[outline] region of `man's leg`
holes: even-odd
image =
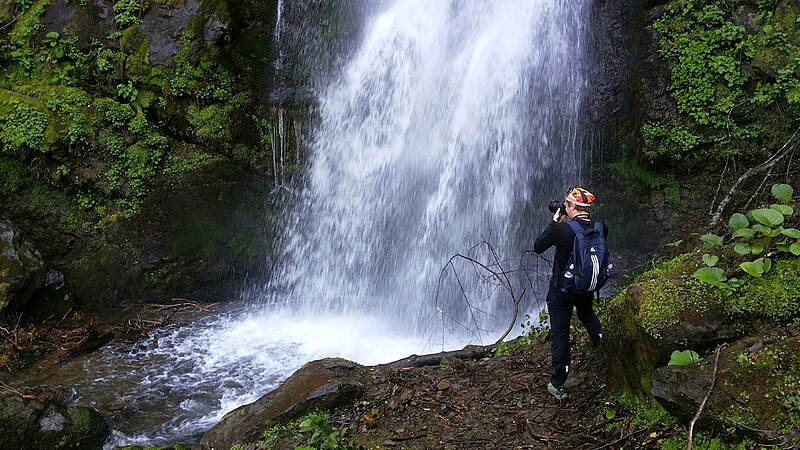
[[[553,367],[551,381],[553,385],[558,389],[562,388],[566,381],[570,363],[569,330],[573,307],[565,294],[563,294],[556,288],[551,287],[548,293],[547,302],[552,336],[551,345],[552,363]]]
[[[574,302],[577,312],[577,316],[588,332],[592,344],[596,346],[600,344],[602,339],[602,331],[600,322],[593,310],[592,306],[593,298],[593,294],[592,293],[574,297]]]

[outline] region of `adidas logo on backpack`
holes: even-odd
[[[584,230],[576,221],[570,220],[566,222],[574,232],[576,237],[573,249],[573,253],[568,262],[564,274],[564,281],[561,290],[566,293],[573,294],[580,294],[598,291],[607,281],[611,274],[612,265],[609,261],[609,256],[605,238],[602,232],[602,225],[596,221],[593,228]]]

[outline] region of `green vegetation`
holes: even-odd
[[[328,422],[330,414],[323,412],[313,412],[285,425],[277,425],[264,432],[262,439],[252,445],[269,450],[274,449],[279,442],[284,442],[281,448],[285,448],[286,443],[290,442],[299,450],[349,450],[353,448],[345,440],[346,429],[334,430]],[[243,450],[245,445],[234,445],[230,450]]]
[[[19,16],[8,33],[0,36],[0,194],[48,189],[59,193],[62,208],[83,210],[82,214],[71,213],[73,227],[87,219],[99,229],[119,219],[134,216],[158,179],[178,178],[203,166],[203,162],[222,156],[251,171],[271,166],[272,142],[259,142],[254,119],[269,126],[269,121],[260,117],[252,93],[235,84],[230,71],[220,62],[219,48],[203,44],[203,15],[194,16],[184,31],[178,51],[169,67],[150,64],[150,42],[138,26],[151,3],[137,0],[116,0],[113,5],[117,31],[102,42],[96,38],[78,47],[78,37],[71,30],[42,32],[41,18],[49,5],[47,0],[19,2],[10,8]],[[227,6],[215,3],[214,11],[227,17]],[[189,131],[180,121],[191,124]]]
[[[722,412],[720,419],[731,432],[765,423],[770,424],[772,428],[784,434],[800,426],[800,415],[797,410],[800,399],[800,378],[797,374],[800,369],[800,340],[796,337],[774,336],[763,342],[763,347],[756,350],[750,348],[738,355],[730,370],[732,379],[737,387],[748,387],[750,393],[728,392],[740,399]]]
[[[641,130],[644,147],[642,154],[646,160],[699,163],[707,167],[709,163],[734,158],[739,160],[760,162],[786,142],[797,125],[800,109],[800,34],[797,30],[798,18],[790,1],[761,1],[754,16],[749,16],[745,3],[737,0],[674,0],[667,4],[665,13],[651,26],[659,35],[659,53],[672,67],[669,91],[677,106],[678,115],[667,122],[645,124]]]
[[[726,297],[725,305],[728,312],[761,314],[777,319],[787,319],[797,316],[800,311],[796,301],[800,292],[800,282],[797,277],[800,260],[794,257],[800,256],[800,231],[788,225],[795,217],[795,207],[791,205],[794,191],[790,185],[777,184],[772,187],[773,196],[780,204],[773,204],[768,208],[758,208],[750,211],[746,214],[734,213],[728,222],[732,232],[730,245],[739,257],[725,257],[726,267],[718,267],[719,255],[703,254],[704,267],[698,268],[692,275],[697,279],[719,289]],[[707,234],[700,238],[710,247],[721,248],[724,239],[720,236]],[[772,273],[774,257],[780,257],[784,255],[789,258],[775,261],[775,275],[765,278]],[[734,271],[741,271],[741,278],[728,275]]]
[[[734,444],[729,444],[718,438],[714,437],[710,437],[702,433],[697,433],[693,435],[692,448],[696,450],[745,450],[753,447],[753,443],[748,440]],[[687,448],[688,432],[684,432],[679,435],[669,438],[662,443],[661,450],[683,450]]]

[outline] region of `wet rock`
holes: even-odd
[[[43,261],[38,251],[22,238],[10,222],[0,220],[0,312],[6,309],[21,310],[36,292],[45,285],[47,271]]]
[[[142,33],[148,37],[150,46],[150,60],[151,64],[166,65],[171,63],[181,46],[181,36],[192,18],[196,16],[200,8],[200,2],[196,0],[189,0],[174,6],[154,4],[142,19],[141,28]]]
[[[741,433],[764,444],[783,444],[784,439],[798,432],[797,422],[791,417],[797,406],[797,390],[794,378],[800,367],[800,339],[797,328],[767,329],[756,335],[745,337],[721,349],[716,372],[716,381],[698,422],[699,426],[717,429],[739,429]],[[652,374],[652,396],[674,416],[687,423],[693,418],[711,387],[711,382],[714,377],[715,353],[710,351],[700,363],[686,366],[666,366],[655,369]]]
[[[0,448],[7,449],[51,450],[56,448],[63,449],[102,449],[104,442],[109,435],[109,428],[103,417],[95,410],[89,407],[48,404],[32,399],[26,399],[7,393],[0,393]]]
[[[200,446],[203,450],[226,449],[237,443],[256,441],[263,431],[277,424],[287,422],[315,410],[328,410],[341,406],[351,404],[365,392],[369,378],[365,368],[355,363],[340,359],[323,359],[306,364],[286,380],[276,389],[250,404],[240,407],[224,416],[222,420],[203,436]]]
[[[87,48],[95,40],[113,48],[118,46],[115,40],[107,38],[116,30],[114,19],[113,3],[109,0],[88,0],[84,6],[65,0],[54,0],[46,9],[42,18],[43,28],[43,34],[51,31],[55,31],[62,35],[68,32],[77,37],[77,45],[81,48]]]

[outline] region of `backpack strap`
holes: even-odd
[[[570,219],[570,220],[565,221],[570,227],[573,231],[578,239],[582,239],[584,235],[584,231],[582,227],[575,221]]]

